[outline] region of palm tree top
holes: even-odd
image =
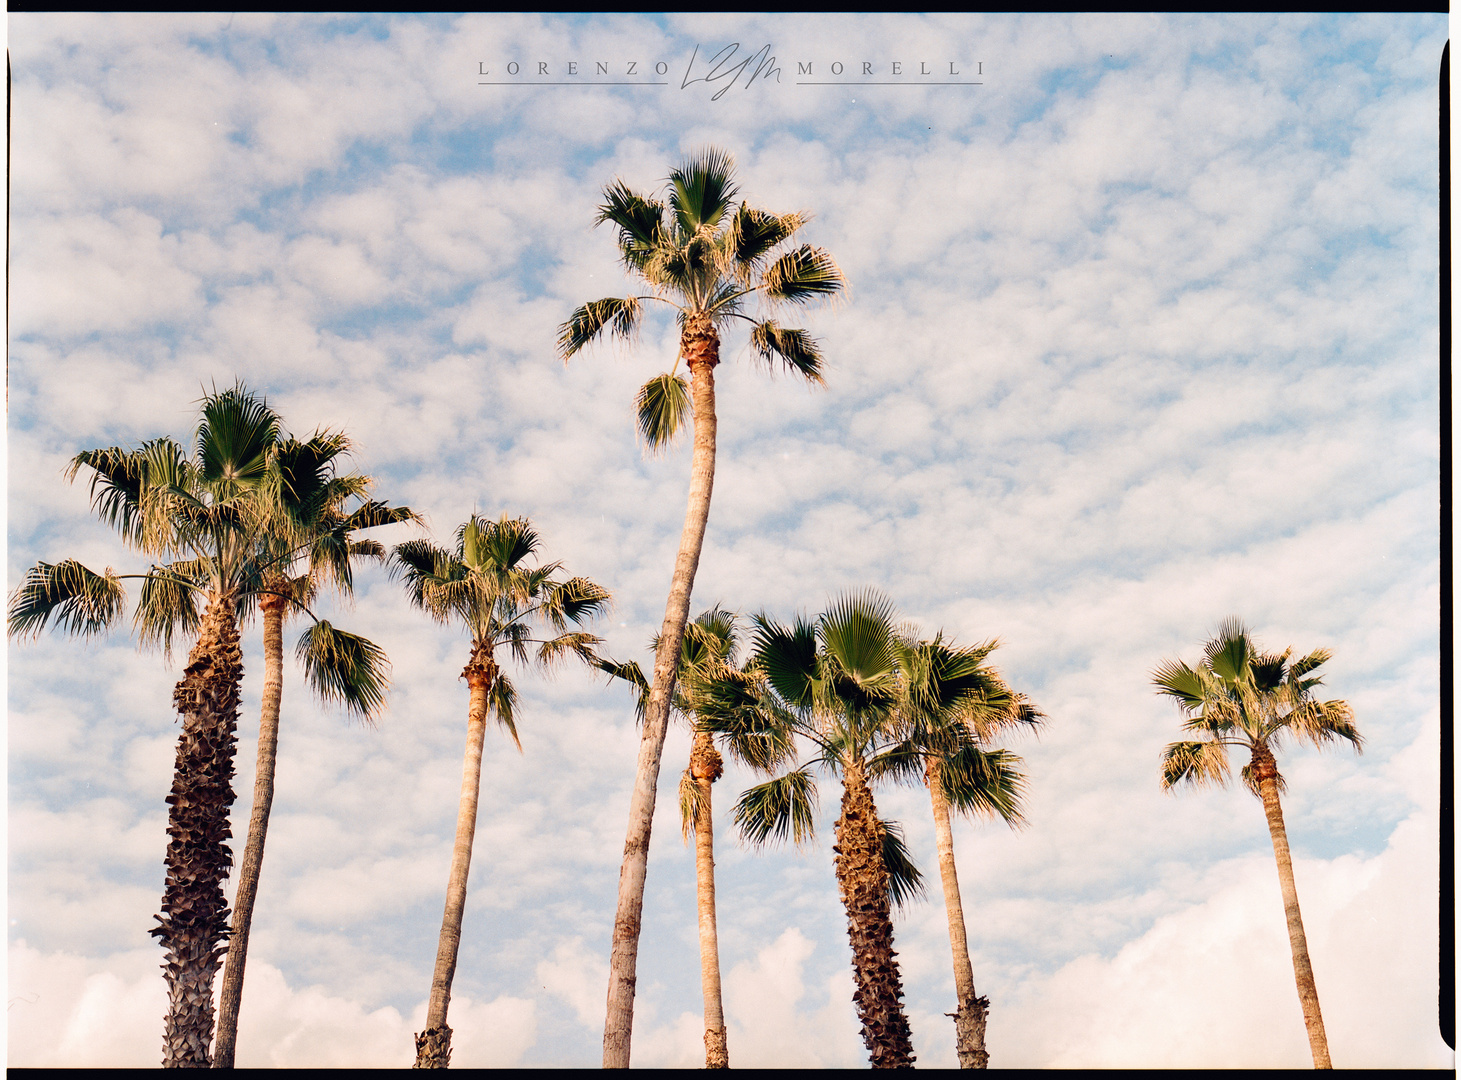
[[[752,299],[768,306],[833,298],[845,289],[845,278],[829,252],[808,244],[782,248],[811,218],[805,213],[775,214],[736,200],[739,192],[732,155],[714,147],[697,151],[670,171],[663,199],[637,193],[620,179],[607,186],[595,223],[615,226],[620,259],[627,270],[651,288],[647,295],[604,299],[584,305],[560,328],[559,347],[565,361],[603,333],[628,339],[637,327],[645,300],[664,302],[676,308],[683,330],[700,318],[719,328],[735,317],[751,324],[752,350],[768,364],[776,360],[814,382],[821,382],[821,358],[814,342],[803,330],[786,329],[744,313]]]
[[[1185,717],[1184,730],[1200,739],[1170,744],[1164,753],[1163,788],[1170,788],[1180,782],[1225,785],[1228,775],[1226,746],[1246,747],[1257,755],[1270,754],[1288,737],[1322,748],[1335,740],[1345,740],[1361,753],[1363,740],[1354,723],[1352,708],[1344,700],[1319,701],[1313,693],[1324,682],[1315,672],[1333,656],[1331,649],[1319,648],[1292,662],[1292,648],[1279,653],[1264,653],[1243,621],[1231,616],[1220,623],[1197,665],[1170,659],[1162,661],[1151,675],[1158,693],[1174,700]]]

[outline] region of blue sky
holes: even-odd
[[[835,253],[852,286],[846,302],[805,314],[828,357],[828,388],[814,392],[752,366],[744,342],[728,336],[719,373],[720,458],[694,604],[789,617],[846,590],[880,587],[916,625],[970,642],[999,637],[998,666],[1051,717],[1041,737],[1016,743],[1031,779],[1030,827],[955,826],[977,986],[990,996],[993,1065],[1303,1065],[1308,1061],[1261,807],[1242,790],[1162,795],[1156,765],[1180,718],[1150,691],[1149,672],[1164,657],[1194,658],[1220,618],[1240,614],[1267,645],[1334,648],[1327,688],[1354,705],[1365,755],[1292,749],[1283,760],[1298,883],[1336,1065],[1451,1065],[1435,1030],[1438,519],[1436,80],[1447,27],[1443,16],[289,16],[14,15],[8,558],[10,582],[36,559],[131,565],[60,470],[78,449],[188,433],[202,387],[241,379],[266,394],[295,432],[343,428],[382,498],[420,510],[440,541],[472,512],[531,516],[551,557],[611,588],[616,608],[600,629],[613,656],[637,659],[658,624],[684,507],[689,448],[646,460],[633,437],[633,391],[675,359],[671,323],[651,320],[635,343],[558,361],[555,329],[580,302],[629,291],[594,209],[611,179],[653,190],[680,156],[708,143],[732,151],[750,202],[815,213],[807,238]],[[373,731],[317,707],[288,670],[278,789],[255,925],[239,1044],[240,1065],[405,1064],[425,1005],[453,828],[465,712],[464,639],[417,617],[383,573],[365,573],[353,610],[332,617],[385,646],[395,666],[391,709]],[[177,670],[120,634],[96,644],[51,637],[9,647],[10,1065],[155,1063],[164,995],[148,927],[158,902]],[[592,1065],[599,1060],[608,937],[637,738],[626,694],[578,671],[549,680],[521,672],[523,754],[491,742],[452,1016],[459,1064]],[[864,1065],[828,837],[835,798],[824,796],[821,842],[806,851],[744,851],[723,818],[718,878],[732,1064]],[[682,730],[667,742],[640,965],[634,1063],[693,1064],[701,1053],[692,858],[680,843],[673,791],[689,747]],[[896,932],[920,1064],[953,1064],[952,984],[938,896],[899,916]],[[537,68],[598,62],[668,65],[663,87],[532,86]],[[781,79],[682,85],[688,64],[731,45],[777,58]],[[262,661],[249,636],[235,816],[246,821]],[[795,64],[839,61],[905,71],[897,85],[796,86]],[[878,792],[930,870],[934,837],[920,790]],[[979,86],[918,85],[923,63],[979,71]],[[519,84],[480,87],[478,70],[521,63]],[[751,780],[732,770],[715,791],[722,808]]]

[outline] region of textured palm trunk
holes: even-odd
[[[836,824],[836,875],[847,916],[856,987],[853,997],[862,1025],[862,1034],[873,1068],[911,1068],[914,1062],[910,1027],[902,1006],[901,978],[894,950],[887,875],[883,862],[875,805],[860,762],[852,762],[844,766],[842,812]]]
[[[708,317],[696,316],[688,320],[681,339],[681,356],[687,361],[692,377],[694,440],[690,490],[685,521],[656,654],[652,687],[643,727],[622,864],[612,941],[604,1039],[603,1068],[629,1068],[638,946],[656,790],[681,645],[709,513],[715,466],[716,440],[714,369],[718,361],[718,336]]]
[[[213,984],[228,933],[228,908],[223,886],[231,864],[229,813],[234,797],[232,782],[242,665],[232,592],[211,598],[202,617],[199,636],[173,696],[182,722],[171,789],[165,886],[158,926],[151,931],[165,948],[164,973],[169,995],[163,1050],[163,1067],[208,1067],[214,1026]]]
[[[480,791],[480,783],[489,690],[498,668],[490,655],[475,647],[472,659],[462,673],[470,688],[470,704],[457,825],[442,925],[424,1031],[415,1036],[417,1055],[413,1068],[446,1068],[450,1065],[451,1030],[447,1023],[448,1008],[459,948]]]
[[[939,867],[948,923],[958,1004],[956,1012],[952,1014],[956,1027],[956,1044],[961,1069],[988,1068],[988,1054],[984,1044],[989,1000],[976,995],[954,856],[948,803],[943,791],[939,763],[935,760],[928,765],[927,777],[936,829]]]
[[[695,827],[698,917],[705,1030],[706,1069],[728,1068],[728,1047],[723,1013],[716,913],[713,837],[712,785],[723,774],[723,763],[709,733],[699,732],[694,742],[690,764],[691,773],[699,791]]]
[[[287,600],[268,594],[259,601],[263,627],[264,678],[253,797],[249,828],[233,906],[233,924],[224,970],[213,1059],[214,1068],[234,1068],[238,1016],[246,967],[251,918],[258,886],[274,790],[283,665],[283,622]]]
[[[1257,785],[1266,815],[1277,864],[1290,942],[1297,989],[1315,1069],[1332,1068],[1322,1016],[1303,927],[1278,789],[1278,773],[1272,753],[1264,744],[1253,747],[1251,775]]]

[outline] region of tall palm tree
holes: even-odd
[[[1320,748],[1337,739],[1346,740],[1359,752],[1362,744],[1349,704],[1340,700],[1318,701],[1312,693],[1323,681],[1314,674],[1333,654],[1322,647],[1291,663],[1292,648],[1280,654],[1261,653],[1248,628],[1234,616],[1224,621],[1204,649],[1204,657],[1195,667],[1178,660],[1164,660],[1151,676],[1160,694],[1173,698],[1187,719],[1183,728],[1200,738],[1170,744],[1163,754],[1162,787],[1169,790],[1180,783],[1225,785],[1229,776],[1228,747],[1248,750],[1251,761],[1241,769],[1242,783],[1262,801],[1278,869],[1298,993],[1315,1068],[1332,1068],[1318,997],[1304,933],[1280,799],[1285,783],[1277,768],[1274,751],[1287,738],[1309,742]]]
[[[840,598],[813,623],[799,618],[789,627],[758,615],[753,662],[773,693],[767,707],[790,731],[810,741],[818,754],[811,762],[742,794],[733,814],[744,836],[754,844],[790,837],[799,843],[813,836],[816,789],[812,769],[819,766],[839,776],[843,786],[841,813],[836,824],[836,874],[847,917],[856,986],[854,997],[871,1063],[876,1068],[910,1068],[914,1061],[910,1028],[900,1000],[904,994],[893,944],[891,905],[921,886],[895,823],[880,821],[868,781],[884,769],[884,756],[900,751],[897,729],[900,651],[891,602],[873,592]]]
[[[987,1068],[988,1058],[985,1040],[989,999],[976,993],[953,849],[950,809],[970,815],[997,816],[1013,827],[1021,823],[1025,778],[1019,770],[1021,759],[1006,750],[983,748],[999,734],[1012,727],[1038,728],[1044,717],[1023,695],[1015,693],[986,661],[997,641],[966,648],[944,642],[941,632],[932,640],[900,645],[902,673],[900,711],[905,741],[881,759],[883,775],[920,778],[928,788],[936,830],[940,876],[945,902],[958,1004],[953,1015],[960,1068]]]
[[[238,385],[205,396],[191,458],[171,439],[158,438],[131,449],[112,447],[78,453],[68,471],[72,480],[84,467],[92,472],[92,509],[120,533],[125,544],[158,561],[143,574],[96,573],[72,559],[32,566],[9,599],[8,628],[12,636],[33,636],[51,624],[87,637],[115,627],[126,609],[125,579],[142,579],[133,621],[142,644],[169,648],[177,631],[196,638],[173,696],[182,721],[169,806],[167,873],[159,925],[151,931],[165,948],[169,1007],[165,1023],[163,1064],[167,1067],[208,1066],[213,1032],[213,982],[228,931],[228,909],[223,887],[231,862],[229,815],[241,668],[238,617],[264,593],[256,556],[263,536],[277,525],[266,494],[281,422],[264,400]],[[317,619],[300,645],[307,672],[312,682],[343,698],[382,680],[378,648]]]
[[[521,663],[529,662],[528,646],[537,644],[536,661],[546,669],[572,655],[594,665],[597,636],[569,628],[607,608],[609,592],[584,577],[561,578],[561,563],[526,565],[539,548],[539,537],[526,519],[485,520],[474,515],[457,530],[455,552],[439,549],[426,540],[409,541],[394,547],[391,569],[404,583],[412,604],[443,624],[462,623],[471,635],[471,654],[462,674],[469,686],[468,727],[458,816],[443,919],[424,1031],[416,1035],[416,1068],[444,1068],[449,1066],[452,1031],[447,1022],[451,988],[456,967],[477,814],[486,724],[489,714],[521,750],[515,726],[516,691],[498,663],[497,650],[502,648]],[[545,624],[555,635],[545,639],[533,638],[534,624]]]
[[[394,508],[366,498],[372,482],[368,475],[337,473],[338,461],[351,450],[349,440],[341,433],[318,432],[308,440],[285,439],[273,450],[268,494],[277,526],[260,537],[257,574],[263,583],[257,604],[263,628],[264,676],[253,801],[246,844],[239,867],[227,956],[224,968],[213,1057],[214,1068],[232,1068],[250,932],[274,792],[283,673],[283,628],[293,605],[312,601],[321,585],[332,585],[343,598],[353,594],[352,562],[362,558],[384,561],[385,550],[377,541],[356,539],[359,530],[418,519],[408,508]],[[341,699],[350,711],[368,723],[384,704],[383,686],[370,678],[373,668],[383,666],[383,656],[372,665],[361,665],[356,658],[342,658],[353,678],[352,691]],[[332,686],[317,683],[315,689],[327,702],[337,697]]]
[[[679,782],[682,834],[696,844],[697,919],[699,935],[707,1069],[730,1067],[721,988],[715,892],[712,786],[723,774],[723,759],[714,741],[718,733],[731,756],[755,769],[769,773],[784,761],[793,748],[784,726],[766,722],[756,675],[736,664],[740,633],[737,616],[715,606],[686,626],[676,680],[675,711],[691,719],[695,731],[689,763]],[[651,689],[638,664],[600,660],[599,668],[639,689],[638,713],[642,721]]]
[[[787,246],[809,217],[801,213],[773,214],[736,201],[738,190],[732,157],[722,150],[705,149],[670,171],[665,201],[637,194],[617,179],[606,189],[596,222],[615,225],[621,262],[648,290],[647,294],[591,301],[576,310],[560,328],[559,349],[565,361],[600,336],[633,337],[647,301],[661,302],[675,309],[680,328],[680,348],[674,370],[650,380],[639,392],[639,428],[651,449],[672,441],[687,415],[693,416],[694,444],[687,512],[660,633],[631,803],[611,951],[603,1066],[629,1067],[638,943],[657,779],[672,699],[675,671],[710,507],[716,456],[715,369],[720,359],[721,333],[737,319],[748,323],[750,350],[770,367],[780,364],[815,385],[822,383],[822,358],[816,342],[805,332],[745,313],[756,302],[767,309],[834,296],[843,289],[843,276],[829,253],[809,245]],[[676,369],[683,359],[690,373],[690,386]]]

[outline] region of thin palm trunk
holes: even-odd
[[[716,918],[713,837],[712,784],[723,774],[723,762],[709,734],[701,731],[696,737],[691,756],[691,774],[699,790],[695,825],[698,919],[705,1030],[706,1068],[728,1068],[728,1047],[723,1013]]]
[[[629,1068],[638,947],[657,783],[682,640],[709,513],[715,466],[716,440],[714,368],[718,360],[718,337],[707,316],[689,319],[681,338],[681,353],[691,370],[694,432],[691,480],[686,517],[656,654],[652,689],[645,717],[621,871],[611,951],[604,1040],[603,1068]]]
[[[914,1061],[910,1028],[902,1007],[901,978],[894,950],[887,877],[882,858],[876,808],[860,762],[847,762],[843,771],[842,813],[836,824],[836,875],[847,915],[856,986],[854,1000],[862,1026],[862,1034],[873,1068],[912,1068]]]
[[[939,866],[948,922],[958,1003],[957,1012],[952,1015],[956,1025],[956,1045],[961,1068],[972,1069],[987,1068],[988,1055],[985,1045],[988,999],[976,995],[954,856],[949,808],[943,790],[939,764],[935,759],[929,763],[927,777],[936,829]]]
[[[213,1033],[213,982],[223,951],[220,944],[228,934],[228,908],[223,886],[231,864],[229,812],[235,796],[231,785],[242,666],[232,593],[211,597],[202,619],[198,641],[189,654],[187,667],[175,690],[174,701],[182,720],[171,793],[166,857],[166,881],[158,927],[151,931],[165,948],[164,974],[170,998],[164,1037],[163,1067],[208,1067]]]
[[[464,673],[470,689],[470,703],[457,826],[441,932],[424,1031],[416,1035],[417,1058],[413,1068],[447,1068],[450,1062],[451,1029],[447,1024],[448,1007],[458,954],[478,807],[489,688],[496,673],[496,666],[490,656],[482,657],[475,653]]]
[[[1261,743],[1253,747],[1251,776],[1259,787],[1276,859],[1290,942],[1297,989],[1315,1068],[1332,1068],[1316,986],[1308,952],[1279,795],[1277,769],[1272,753]]]
[[[239,1011],[246,966],[252,912],[256,897],[274,791],[283,668],[283,623],[286,600],[269,594],[259,601],[263,627],[264,677],[252,810],[244,854],[240,865],[233,909],[233,924],[224,971],[214,1052],[214,1068],[233,1068]]]

